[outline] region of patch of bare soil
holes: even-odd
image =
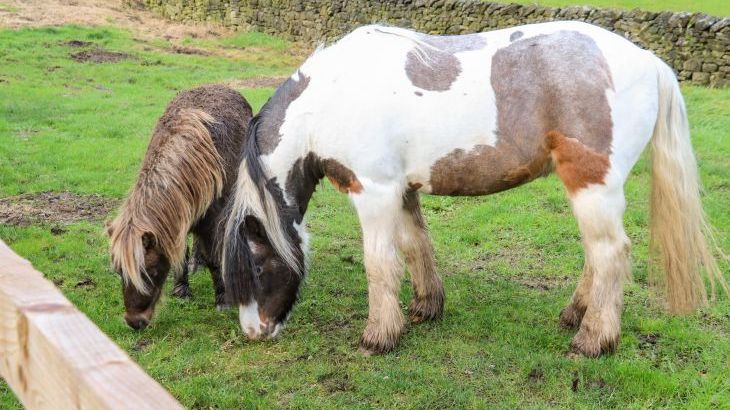
[[[278,88],[288,77],[265,77],[261,76],[259,77],[254,77],[250,78],[233,80],[226,83],[229,86],[233,88]]]
[[[564,286],[570,282],[570,278],[566,276],[562,277],[520,277],[513,279],[514,282],[533,290],[540,292],[544,292]]]
[[[205,50],[200,49],[191,47],[181,46],[173,46],[171,50],[176,54],[195,55],[208,56],[212,54]]]
[[[78,195],[68,192],[45,192],[43,193],[32,193],[4,198],[0,198],[0,223],[18,226],[25,226],[39,222],[48,224],[67,223],[84,220],[99,220],[105,217],[117,205],[117,201],[108,199],[98,195]]]
[[[88,47],[94,45],[94,43],[92,42],[83,41],[79,40],[71,40],[69,41],[63,43],[63,44],[70,47],[77,47],[75,48],[84,47]]]
[[[106,63],[113,63],[121,60],[130,58],[130,55],[125,53],[111,51],[99,48],[95,49],[87,50],[69,54],[74,61],[79,62]]]
[[[3,0],[4,4],[10,6],[0,11],[0,27],[13,28],[55,26],[69,24],[77,24],[87,26],[106,26],[111,25],[129,30],[141,37],[175,40],[191,37],[196,38],[206,38],[215,37],[230,33],[230,30],[218,25],[208,24],[195,24],[171,22],[144,9],[141,1],[137,0]]]

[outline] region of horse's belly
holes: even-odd
[[[517,186],[549,173],[552,167],[550,156],[547,150],[541,148],[527,156],[518,155],[511,147],[495,147],[487,145],[478,145],[469,151],[458,149],[441,158],[430,166],[429,181],[409,181],[412,187],[418,187],[425,192],[437,195],[465,196],[486,195],[506,190]]]

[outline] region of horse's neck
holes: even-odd
[[[271,127],[263,127],[257,138],[261,152],[259,157],[265,170],[267,185],[277,201],[284,207],[290,210],[295,221],[301,220],[316,185],[322,177],[308,150],[305,138],[304,127],[288,127],[295,130],[284,134],[279,134],[278,129]]]

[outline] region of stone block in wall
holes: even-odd
[[[710,77],[710,73],[700,72],[694,72],[692,75],[691,80],[696,83],[699,84],[704,85],[709,84]]]
[[[718,71],[718,65],[713,63],[704,63],[702,66],[702,71],[706,73],[712,73]]]

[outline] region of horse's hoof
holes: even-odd
[[[187,299],[192,297],[192,293],[188,285],[186,284],[180,284],[175,286],[171,294],[175,297],[183,299]]]
[[[363,355],[368,356],[387,353],[393,350],[399,338],[399,334],[388,336],[378,335],[371,332],[366,329],[360,340],[359,346],[359,350]]]
[[[582,357],[595,358],[605,354],[609,354],[614,352],[618,345],[620,337],[618,335],[610,337],[603,336],[595,332],[587,331],[581,328],[571,342],[570,349],[567,356],[571,358]]]
[[[393,350],[395,343],[379,343],[365,342],[362,338],[358,350],[363,356],[368,357],[375,355],[380,355],[385,354]]]
[[[216,310],[221,312],[224,311],[230,310],[231,306],[229,304],[225,303],[216,303]]]
[[[410,321],[415,324],[421,323],[427,321],[441,318],[443,313],[444,297],[443,291],[426,297],[414,297],[411,302],[408,309]]]

